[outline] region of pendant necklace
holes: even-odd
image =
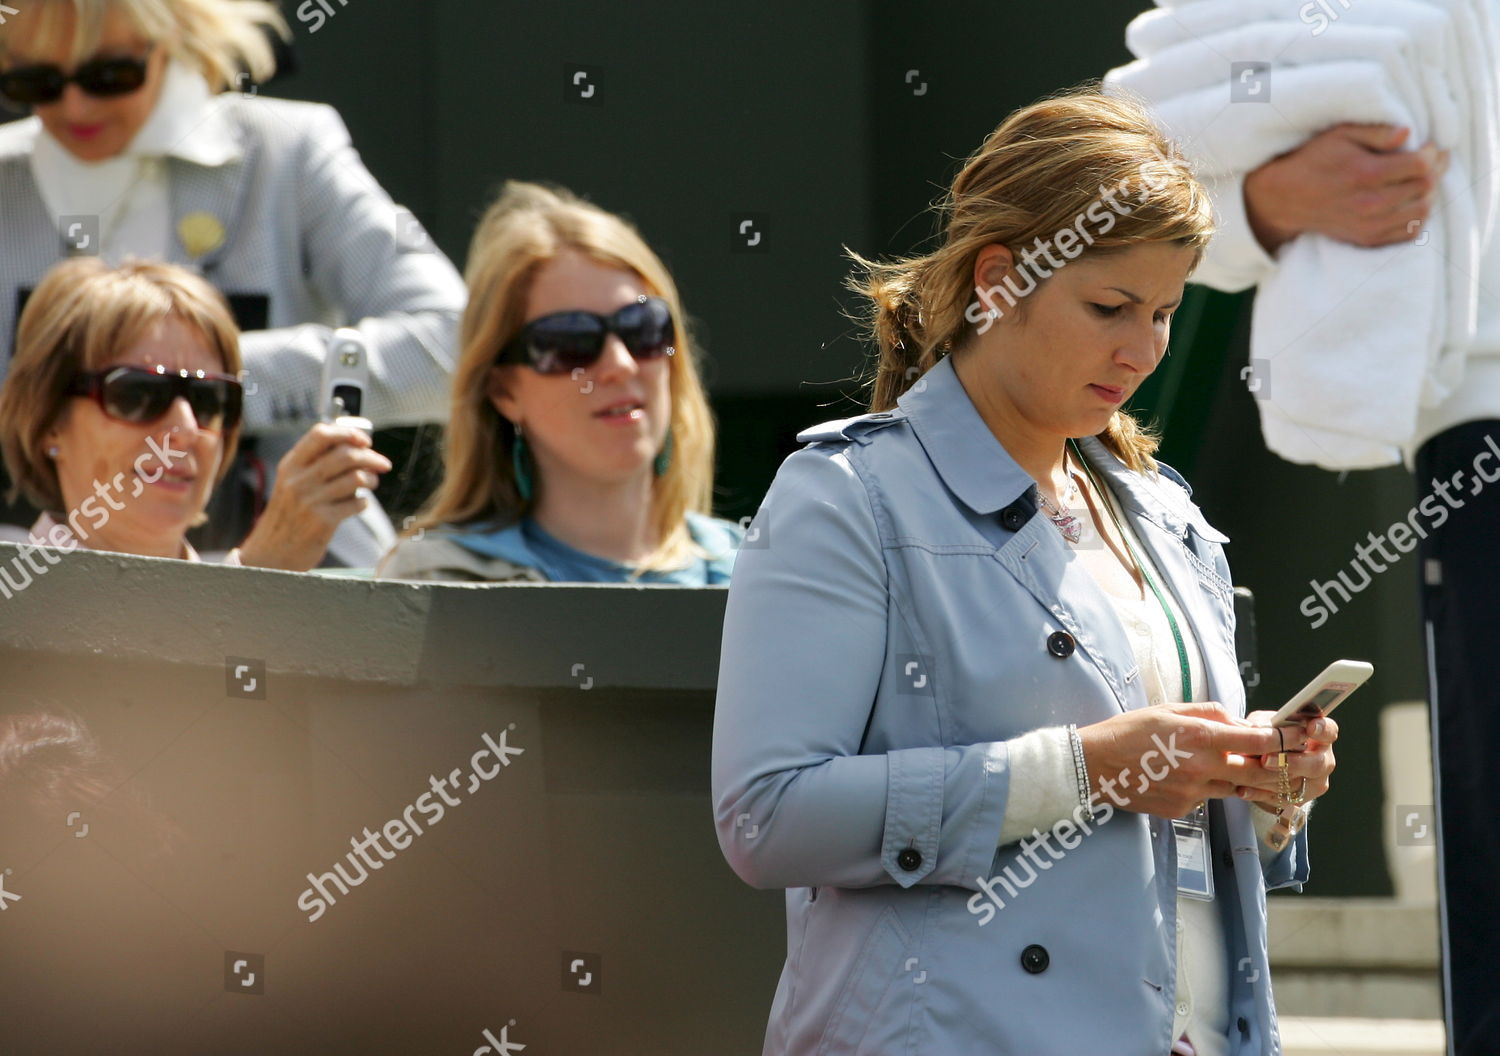
[[[1059,530],[1069,544],[1078,544],[1082,533],[1082,522],[1066,508],[1059,508],[1038,488],[1038,496],[1044,511],[1049,519]],[[1077,486],[1068,470],[1067,452],[1065,447],[1064,468],[1068,483],[1068,492],[1062,496],[1062,501],[1070,507],[1074,506],[1079,495]]]

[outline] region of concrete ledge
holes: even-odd
[[[279,673],[400,686],[488,685],[560,688],[649,686],[655,689],[714,691],[726,587],[686,589],[657,586],[515,584],[408,584],[181,562],[90,551],[45,552],[58,562],[49,565],[40,549],[0,542],[0,564],[24,589],[0,591],[0,648],[221,667],[229,656],[261,659],[270,678]]]

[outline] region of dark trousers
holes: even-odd
[[[1420,544],[1424,567],[1423,612],[1426,627],[1433,738],[1444,986],[1450,1053],[1456,1056],[1494,1056],[1500,1036],[1500,563],[1500,454],[1500,419],[1461,424],[1429,440],[1418,452],[1415,465],[1419,498],[1446,481],[1461,508],[1445,502],[1450,516]]]

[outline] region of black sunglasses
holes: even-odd
[[[558,374],[592,366],[600,357],[608,334],[615,333],[635,358],[641,360],[673,354],[673,321],[670,308],[664,298],[641,296],[607,316],[580,310],[563,311],[540,317],[526,324],[517,336],[502,348],[497,362],[529,365],[541,374]]]
[[[68,83],[76,83],[84,92],[97,97],[114,97],[130,94],[140,89],[147,79],[148,63],[154,44],[143,57],[102,57],[92,59],[82,64],[71,75],[54,65],[37,65],[18,67],[0,73],[0,93],[14,103],[28,106],[54,103],[61,98]]]
[[[95,398],[106,415],[117,420],[135,424],[153,423],[165,415],[179,396],[187,400],[200,429],[218,431],[232,429],[241,420],[243,385],[232,375],[185,371],[170,372],[164,367],[117,366],[76,375],[69,389],[69,395]]]

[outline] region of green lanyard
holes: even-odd
[[[1194,699],[1189,661],[1183,637],[1171,608],[1144,561],[1137,555],[1124,528],[1114,510],[1108,494],[1095,477],[1091,468],[1074,441],[1068,440],[1073,446],[1075,456],[1098,493],[1118,531],[1131,557],[1140,569],[1143,577],[1161,606],[1171,629],[1179,658],[1184,702],[1190,702]]]

